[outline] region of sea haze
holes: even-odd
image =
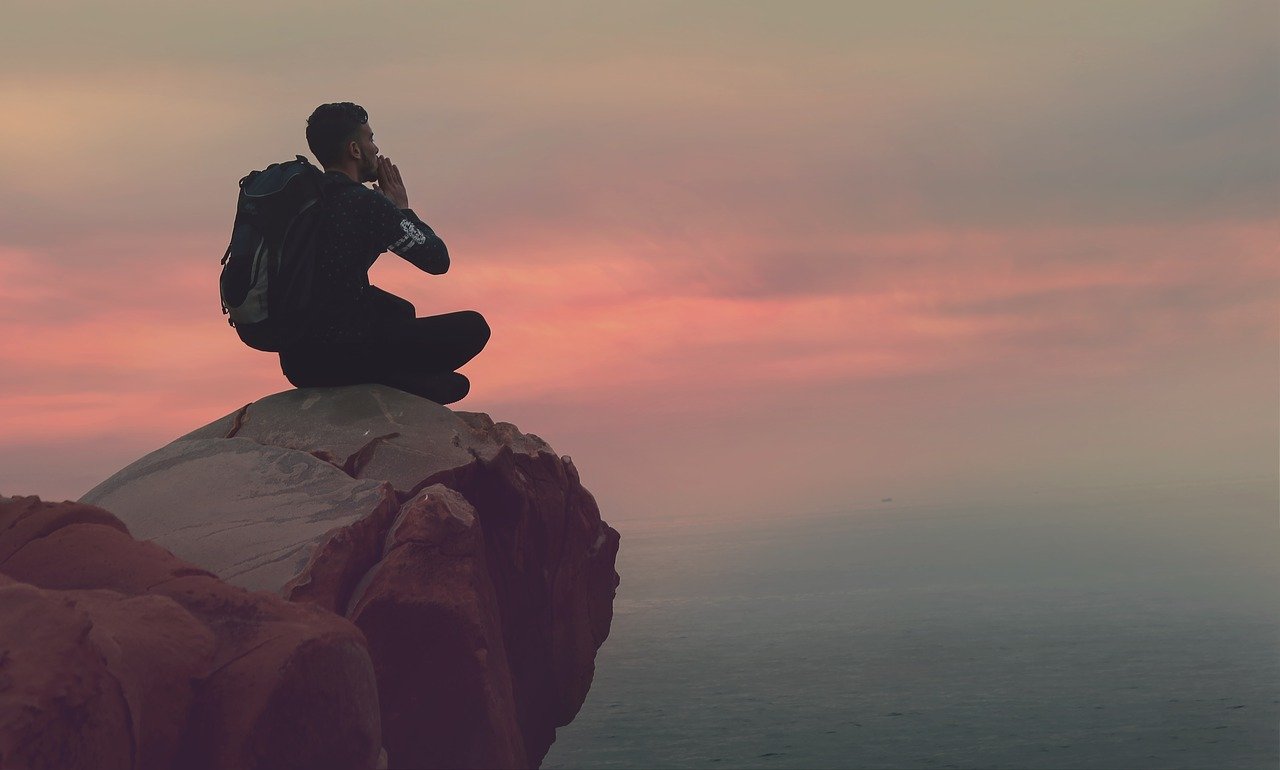
[[[718,767],[856,768],[1252,768],[1277,766],[1280,666],[1277,657],[1277,480],[1266,478],[1196,484],[1039,492],[1016,502],[914,505],[908,496],[841,512],[745,521],[621,522],[620,585],[611,635],[600,651],[591,693],[574,723],[560,730],[544,768]]]

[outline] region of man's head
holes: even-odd
[[[368,124],[368,114],[362,107],[350,102],[324,104],[317,108],[307,120],[306,137],[311,150],[324,169],[342,171],[359,183],[378,180],[378,149],[373,140],[373,133]]]

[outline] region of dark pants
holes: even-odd
[[[380,383],[444,404],[456,402],[468,394],[470,385],[466,377],[454,371],[482,351],[490,336],[490,329],[483,316],[473,310],[417,318],[412,303],[381,291],[393,309],[373,340],[364,344],[311,343],[280,352],[281,368],[289,382],[298,387],[334,386],[364,383]]]

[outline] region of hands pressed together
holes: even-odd
[[[378,182],[374,183],[373,189],[381,193],[391,200],[399,208],[404,209],[409,207],[407,192],[398,169],[387,157],[379,156],[377,160],[378,174]]]

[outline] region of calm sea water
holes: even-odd
[[[833,514],[718,522],[621,523],[620,585],[612,634],[598,655],[596,681],[576,721],[561,729],[544,768],[738,767],[815,768],[1274,768],[1280,765],[1280,619],[1276,480],[1044,493],[1018,503],[930,506],[901,501]]]

